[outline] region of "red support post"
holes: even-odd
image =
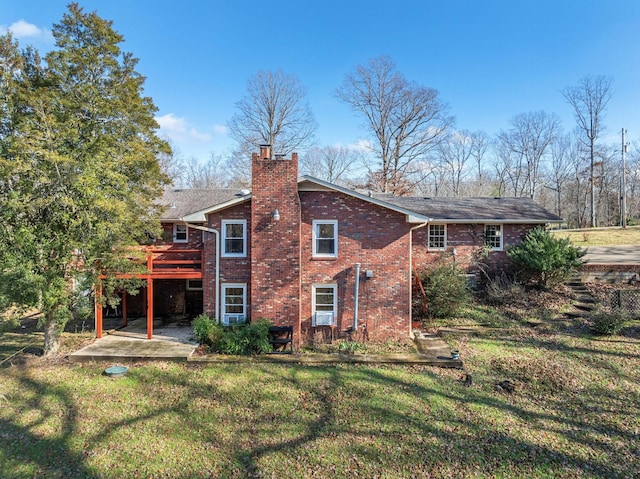
[[[101,302],[102,292],[101,282],[98,280],[95,286],[95,329],[97,339],[102,338],[103,332],[103,310]]]
[[[147,280],[147,335],[148,339],[152,339],[153,331],[153,280],[150,276]]]

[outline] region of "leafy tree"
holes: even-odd
[[[513,262],[519,273],[525,276],[525,278],[541,287],[548,287],[566,281],[575,271],[580,269],[584,262],[582,258],[586,252],[580,248],[573,246],[568,238],[561,238],[551,235],[539,226],[530,231],[522,242],[507,249],[507,255]]]
[[[380,161],[370,173],[370,182],[379,192],[400,194],[407,193],[418,180],[412,176],[416,171],[414,163],[423,158],[441,141],[445,138],[445,133],[454,120],[447,113],[448,107],[440,98],[437,90],[424,87],[406,80],[389,57],[384,56],[369,60],[367,65],[356,67],[354,71],[346,76],[341,87],[337,89],[335,93],[338,99],[347,104],[362,117],[374,140],[371,149]]]
[[[3,76],[1,108],[3,129],[0,138],[0,235],[3,239],[0,252],[0,308],[10,303],[38,308],[42,311],[45,335],[45,353],[53,353],[59,348],[59,333],[73,308],[75,285],[80,281],[103,283],[109,293],[118,283],[111,273],[135,271],[138,267],[130,259],[132,246],[145,239],[147,234],[158,230],[159,207],[153,203],[169,179],[161,172],[157,158],[170,150],[167,144],[156,136],[155,109],[152,99],[143,96],[144,79],[135,69],[137,61],[130,53],[122,53],[118,45],[124,39],[112,27],[112,22],[102,19],[95,13],[86,13],[76,4],[70,4],[60,23],[53,28],[57,48],[48,54],[43,64],[34,52],[19,52],[9,36],[0,38],[2,53],[10,56],[2,65],[14,65],[12,74]],[[124,286],[134,289],[136,281],[127,281]]]
[[[307,91],[295,76],[286,74],[279,69],[277,72],[260,71],[249,79],[247,85],[247,95],[235,104],[238,110],[229,122],[230,133],[237,141],[245,158],[250,158],[257,145],[268,144],[272,146],[271,153],[288,155],[292,152],[306,149],[312,143],[317,125],[311,109],[307,101]]]

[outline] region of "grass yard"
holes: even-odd
[[[554,230],[550,232],[559,237],[568,237],[574,245],[583,247],[592,246],[627,245],[640,245],[640,226],[631,226],[624,229],[620,227],[598,228],[575,230]]]
[[[305,366],[266,364],[229,364],[203,367],[169,363],[132,364],[128,375],[114,380],[100,374],[110,363],[79,364],[19,355],[0,366],[0,476],[4,478],[307,478],[422,478],[640,478],[640,323],[630,323],[620,335],[607,338],[591,337],[581,325],[550,322],[534,327],[526,326],[526,318],[485,307],[468,321],[493,321],[492,326],[472,333],[448,333],[446,340],[459,349],[467,371],[425,367],[379,366]],[[23,344],[11,334],[4,334],[0,343],[13,342],[2,354]],[[496,390],[496,383],[508,380],[516,387],[512,393]],[[472,375],[473,385],[466,387],[462,380],[466,371]],[[67,333],[64,341],[78,341],[77,336]]]

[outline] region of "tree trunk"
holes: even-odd
[[[44,355],[47,356],[55,354],[59,350],[60,344],[60,334],[58,326],[52,311],[46,312],[46,318],[44,326]]]

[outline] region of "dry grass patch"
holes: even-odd
[[[584,247],[592,246],[627,245],[635,245],[640,244],[640,226],[631,226],[624,229],[620,227],[597,228],[593,228],[577,230],[554,230],[549,232],[561,238],[569,238],[573,245]]]

